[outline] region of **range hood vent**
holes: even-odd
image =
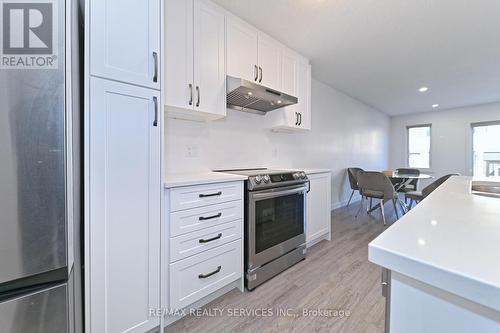
[[[243,79],[227,76],[227,105],[228,107],[242,111],[263,114],[270,111],[290,105],[297,104],[298,98],[275,90]]]

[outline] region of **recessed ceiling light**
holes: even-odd
[[[439,106],[439,104],[434,104],[433,103],[432,108],[438,108]]]
[[[421,87],[417,90],[420,92],[424,92],[428,91],[429,88],[425,86]]]

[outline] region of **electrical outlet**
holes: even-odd
[[[198,156],[198,147],[195,145],[187,145],[186,150],[186,157],[193,158],[199,157]]]

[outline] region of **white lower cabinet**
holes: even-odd
[[[175,309],[181,309],[216,291],[237,279],[242,278],[242,254],[241,239],[201,253],[183,260],[170,264],[170,271],[169,275],[170,279],[170,308]]]
[[[242,289],[243,284],[243,220],[244,216],[243,195],[243,182],[239,181],[228,182],[170,188],[165,190],[164,240],[165,244],[162,262],[166,263],[163,274],[164,284],[166,290],[163,307],[178,310],[200,306],[200,302],[219,293],[224,292],[224,288],[232,288],[232,284]],[[165,321],[170,323],[179,318],[167,317]]]
[[[310,190],[307,196],[307,211],[306,234],[306,242],[308,247],[324,239],[330,240],[331,234],[331,175],[329,171],[324,173],[311,174],[307,174],[310,181]]]
[[[175,261],[200,253],[231,241],[241,239],[243,224],[241,220],[237,220],[221,225],[216,225],[211,227],[186,234],[171,238],[170,241],[170,255],[171,261]]]
[[[89,167],[87,232],[86,243],[89,252],[86,260],[89,279],[87,285],[89,298],[85,300],[89,307],[87,332],[100,333],[135,332],[142,333],[160,325],[160,317],[149,316],[149,309],[160,308],[160,212],[161,208],[160,149],[160,127],[155,125],[155,99],[159,98],[159,91],[93,77],[90,81],[90,104],[88,118],[88,149],[90,153],[86,159]]]

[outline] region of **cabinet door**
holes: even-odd
[[[149,309],[160,307],[160,195],[161,191],[160,168],[160,126],[153,126],[156,112],[153,98],[159,98],[158,91],[92,77],[90,84],[90,103],[88,135],[89,141],[89,175],[88,194],[90,262],[90,333],[121,332],[144,332],[159,325],[159,317],[149,316]]]
[[[330,201],[331,195],[331,177],[329,173],[325,173],[321,174],[316,174],[308,175],[310,182],[310,191],[307,196],[307,210],[306,233],[306,242],[309,243],[322,236],[330,232],[331,216],[331,205]]]
[[[165,101],[166,105],[186,109],[193,109],[194,105],[193,60],[193,48],[194,42],[193,38],[194,34],[193,29],[193,0],[169,0],[165,2],[165,24],[166,28],[165,35]]]
[[[244,23],[233,18],[227,18],[226,24],[227,42],[226,40],[227,50],[227,75],[252,81],[256,81],[258,77],[258,72],[257,67],[258,63],[257,54],[258,34],[256,30]]]
[[[194,107],[196,111],[214,114],[219,114],[223,116],[226,114],[226,95],[225,52],[225,17],[222,11],[209,2],[202,0],[195,0],[194,5],[194,84],[195,88],[194,101]]]
[[[297,96],[297,66],[298,62],[296,58],[291,54],[287,52],[283,52],[282,61],[282,83],[281,90],[285,93],[293,96]]]
[[[90,66],[92,75],[153,88],[160,89],[159,69],[160,61],[160,0],[91,0],[90,6],[91,38],[90,45],[91,61]]]
[[[281,46],[275,41],[263,34],[259,34],[258,39],[258,57],[259,75],[258,82],[263,85],[278,90],[281,88]]]
[[[292,54],[288,52],[284,51],[282,54],[282,67],[281,75],[282,79],[281,90],[285,93],[297,97],[297,61],[296,57]],[[299,120],[298,109],[298,105],[293,105],[284,108],[282,112],[283,112],[284,116],[284,122],[285,126],[291,128],[298,127]]]
[[[299,127],[305,129],[311,129],[311,66],[307,63],[298,63],[297,86],[297,96],[299,100],[295,110],[299,113]]]

